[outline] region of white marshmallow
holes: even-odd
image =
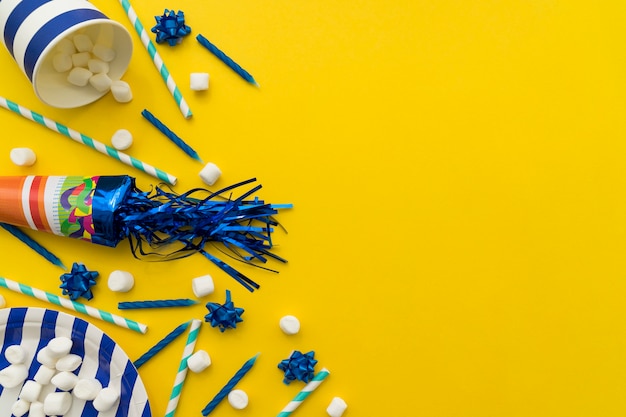
[[[76,398],[87,401],[91,401],[94,400],[102,389],[101,383],[96,379],[80,379],[75,386],[72,392]]]
[[[126,150],[132,145],[133,141],[133,137],[131,132],[125,129],[118,129],[113,135],[111,139],[112,144],[115,149],[120,150]],[[130,287],[127,291],[131,289],[134,283],[133,277],[129,273],[122,271],[113,271],[130,275]],[[129,281],[126,277],[115,277],[115,281],[116,280],[122,279],[124,283]],[[109,276],[109,280],[110,280],[113,273]]]
[[[116,54],[115,50],[106,46],[99,44],[95,44],[92,50],[93,55],[94,55],[102,60],[102,61],[109,62],[113,61],[116,55]]]
[[[120,395],[118,391],[111,387],[106,387],[101,390],[93,401],[93,405],[96,410],[101,412],[106,411],[112,408],[118,400]]]
[[[58,72],[64,72],[68,71],[73,68],[73,63],[71,55],[64,53],[58,53],[53,56],[52,63],[53,68]]]
[[[228,395],[228,400],[231,406],[236,409],[240,410],[246,408],[248,404],[248,396],[244,390],[236,389],[231,391]]]
[[[46,347],[48,349],[50,356],[58,359],[69,354],[73,344],[72,340],[67,337],[62,336],[53,338],[49,341]]]
[[[36,382],[42,385],[46,385],[49,384],[52,378],[56,373],[56,369],[43,365],[41,365],[35,374],[33,378]]]
[[[57,44],[56,49],[59,52],[67,55],[71,55],[76,52],[76,49],[73,42],[69,39],[68,38],[64,38]]]
[[[71,372],[66,371],[62,371],[53,376],[50,382],[59,389],[63,391],[70,391],[74,388],[78,381],[78,376]]]
[[[5,388],[13,388],[18,386],[24,383],[28,376],[28,369],[26,365],[22,364],[12,364],[7,367],[1,370],[0,371],[0,385]]]
[[[190,89],[196,91],[200,91],[207,90],[209,86],[209,73],[190,73]]]
[[[30,404],[29,413],[29,417],[45,417],[44,406],[42,402],[38,401],[37,401]]]
[[[82,363],[82,359],[79,355],[73,354],[69,354],[57,360],[56,367],[57,371],[64,371],[71,372],[77,369]]]
[[[300,323],[297,317],[290,315],[286,315],[280,319],[279,325],[281,329],[284,333],[289,335],[293,335],[298,333],[300,329]]]
[[[220,169],[214,163],[209,162],[205,166],[200,172],[199,175],[203,182],[210,186],[211,186],[218,180],[222,173]]]
[[[79,67],[74,67],[69,73],[67,79],[68,82],[76,86],[83,87],[87,85],[90,79],[93,74],[88,69]]]
[[[29,380],[24,383],[21,389],[19,396],[19,398],[24,400],[30,403],[37,401],[41,393],[43,386],[33,380]]]
[[[118,292],[127,292],[133,288],[134,284],[134,278],[132,274],[126,271],[116,270],[111,272],[108,279],[108,286],[111,291]],[[113,142],[116,149],[120,149]]]
[[[17,401],[13,403],[11,408],[11,412],[14,417],[21,417],[25,415],[29,410],[30,406],[30,402],[27,401],[22,399],[18,399]]]
[[[111,78],[105,73],[98,73],[89,78],[89,82],[97,91],[102,93],[110,90],[112,82]]]
[[[93,73],[95,74],[100,73],[108,73],[110,68],[108,63],[103,61],[99,59],[90,59],[87,64],[87,68]]]
[[[92,58],[90,53],[88,52],[77,52],[79,53],[72,54],[71,57],[72,65],[75,67],[79,67],[86,68],[88,65],[89,60]]]
[[[13,163],[18,166],[32,166],[36,161],[36,155],[32,149],[24,147],[20,148],[15,148],[11,149],[10,154],[10,158]]]
[[[6,348],[5,353],[5,357],[10,364],[21,364],[25,362],[26,356],[26,350],[20,345],[11,345]]]
[[[131,101],[133,97],[129,84],[125,82],[120,80],[112,81],[111,89],[114,99],[118,102],[122,103],[126,103]]]
[[[192,279],[192,288],[194,295],[198,298],[208,295],[214,292],[214,283],[210,275],[206,275],[199,277]]]
[[[70,393],[66,392],[54,392],[48,394],[45,398],[43,403],[44,407],[44,413],[49,416],[61,416],[65,414],[70,410],[72,403],[72,397]]]
[[[334,397],[331,402],[327,408],[327,412],[330,417],[339,417],[343,414],[347,407],[347,403],[341,398],[339,397]]]
[[[39,363],[47,367],[51,368],[55,368],[56,363],[58,359],[58,357],[54,355],[50,349],[46,346],[38,351],[36,355],[36,358]]]
[[[94,46],[92,41],[90,37],[84,34],[78,34],[73,37],[73,41],[74,45],[79,52],[88,52],[93,50]]]
[[[202,350],[198,350],[187,359],[187,365],[190,370],[195,373],[199,373],[211,365],[211,359],[209,355],[206,351]]]
[[[0,296],[0,308],[2,308],[6,307],[6,302],[5,298],[1,295]]]

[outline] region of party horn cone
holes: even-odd
[[[62,236],[71,237],[109,246],[116,246],[120,239],[111,225],[106,225],[107,219],[110,219],[119,201],[112,200],[111,195],[95,191],[98,185],[107,190],[115,190],[112,196],[122,197],[133,185],[129,177],[77,177],[55,176],[26,176],[22,177],[0,177],[0,222],[47,232]],[[98,222],[104,226],[98,228]]]
[[[0,177],[0,222],[87,241],[93,243],[113,247],[123,240],[128,240],[134,256],[139,259],[170,260],[183,258],[198,253],[204,256],[250,291],[260,288],[257,283],[209,252],[218,243],[222,244],[221,253],[250,265],[273,272],[278,272],[263,265],[269,260],[283,262],[287,261],[272,252],[274,228],[279,225],[275,218],[279,209],[291,208],[290,204],[272,205],[252,195],[262,187],[257,184],[234,199],[233,192],[256,181],[251,179],[226,187],[216,192],[197,188],[181,194],[155,186],[150,193],[136,188],[134,178],[127,176],[98,176],[88,177],[66,176],[26,176],[22,177]]]

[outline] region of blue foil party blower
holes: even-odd
[[[208,251],[213,249],[232,259],[274,272],[278,272],[263,265],[270,259],[284,263],[285,259],[273,253],[272,235],[278,223],[275,217],[281,209],[292,208],[291,204],[269,204],[252,195],[261,189],[254,178],[237,183],[214,192],[201,188],[195,188],[182,194],[157,186],[148,192],[137,189],[134,178],[127,176],[100,176],[86,177],[64,176],[26,176],[22,177],[0,177],[0,222],[79,239],[115,248],[121,241],[128,241],[133,255],[140,260],[169,261],[200,253],[250,291],[260,288],[258,284]],[[250,185],[235,198],[232,193]]]

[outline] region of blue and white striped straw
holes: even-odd
[[[318,372],[310,382],[306,385],[302,389],[290,403],[285,406],[283,410],[276,417],[287,417],[291,415],[293,411],[297,409],[301,404],[323,381],[331,373],[324,367],[320,372]]]
[[[142,24],[132,6],[128,0],[119,0],[136,32],[140,36],[141,41],[151,58],[155,66],[161,75],[168,89],[178,105],[181,112],[185,118],[191,117],[192,113],[188,105],[182,95],[174,80],[161,57],[158,53],[154,44],[151,40],[149,35]]]
[[[188,336],[179,367],[178,372],[175,378],[174,384],[168,405],[167,405],[165,417],[173,417],[175,413],[181,395],[182,389],[188,369],[187,362],[189,358],[193,353],[202,321],[197,319],[194,319],[191,324]]]

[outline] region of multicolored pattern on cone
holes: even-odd
[[[0,177],[0,222],[6,223],[84,240],[91,241],[94,234],[93,211],[92,201],[99,177],[49,176],[26,176],[24,177]]]

